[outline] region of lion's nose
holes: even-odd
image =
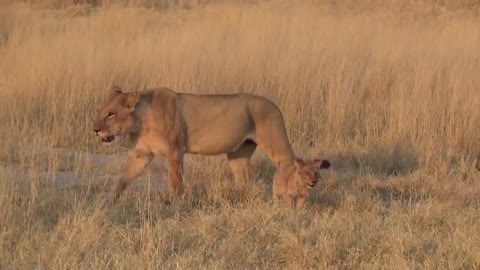
[[[92,130],[96,133],[97,133],[102,129],[95,128]]]

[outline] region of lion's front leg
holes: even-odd
[[[182,194],[183,192],[183,174],[184,176],[183,167],[183,154],[176,154],[174,155],[170,155],[168,158],[168,170],[169,186],[170,194],[176,197]]]
[[[146,150],[138,149],[130,153],[128,160],[124,169],[121,175],[115,184],[113,188],[114,196],[114,203],[117,201],[121,194],[126,188],[128,184],[141,174],[144,170],[151,162],[153,160],[154,154]]]

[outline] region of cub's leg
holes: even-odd
[[[285,207],[292,209],[296,207],[295,206],[296,196],[285,194],[283,195],[283,199]]]
[[[476,162],[475,168],[480,171],[480,152],[477,157]]]
[[[151,162],[154,156],[152,152],[145,150],[141,149],[137,149],[130,153],[129,155],[127,163],[120,177],[115,184],[113,189],[114,193],[114,199],[113,204],[117,201],[121,194],[126,188],[128,184],[141,174],[144,170]]]
[[[251,179],[249,167],[250,159],[254,152],[256,148],[256,143],[247,139],[236,151],[227,153],[227,157],[229,166],[232,171],[237,189],[244,188],[246,185],[251,184]]]
[[[272,186],[272,199],[277,202],[282,202],[286,199],[283,198],[289,195],[286,194],[287,185],[287,182],[284,174],[280,173],[276,173],[274,176]],[[278,168],[277,171],[278,172]]]
[[[302,208],[304,205],[306,201],[306,196],[300,196],[296,198],[296,203],[295,201],[296,207],[297,209]]]
[[[283,201],[283,196],[280,194],[274,193],[272,199],[274,203],[278,203],[282,201]]]
[[[183,178],[184,174],[183,167],[184,154],[179,152],[168,155],[168,168],[169,188],[170,194],[173,198],[177,197],[183,193]]]
[[[272,190],[272,198],[274,202],[278,202],[284,200],[282,199],[283,195],[280,190],[280,186],[279,188],[277,183],[276,185],[276,181],[273,181]]]

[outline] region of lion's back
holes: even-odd
[[[159,119],[154,120],[158,125],[167,126],[165,122],[172,122],[181,127],[183,135],[181,140],[185,146],[187,151],[206,154],[217,154],[236,150],[247,140],[254,141],[269,156],[276,162],[283,160],[293,160],[293,152],[287,136],[283,117],[277,105],[266,97],[245,93],[214,95],[201,95],[173,92],[169,90],[160,89],[154,91],[154,98],[159,100],[153,103],[153,111],[159,111],[157,115]],[[167,98],[172,102],[162,102]]]

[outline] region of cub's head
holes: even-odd
[[[301,183],[297,183],[304,185],[309,189],[314,187],[318,181],[318,174],[320,169],[326,169],[330,167],[330,163],[328,160],[324,160],[316,159],[312,161],[305,161],[300,159],[296,159],[294,163],[295,163],[296,169],[295,173],[296,179]]]
[[[114,140],[116,136],[123,135],[129,132],[129,129],[133,126],[134,122],[133,113],[136,105],[139,99],[138,93],[123,93],[119,87],[113,87],[106,101],[97,111],[97,115],[93,125],[93,130],[102,142],[108,143]]]

